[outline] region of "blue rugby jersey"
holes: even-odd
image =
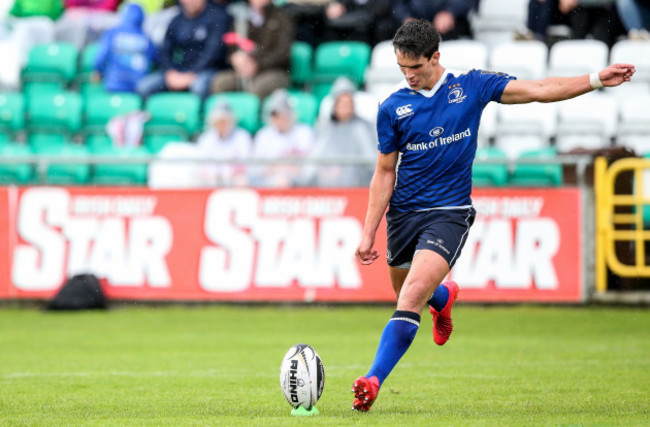
[[[405,81],[379,105],[377,125],[379,152],[387,154],[398,150],[400,156],[395,187],[389,207],[398,211],[417,211],[438,208],[465,206],[471,205],[471,172],[477,146],[477,134],[483,108],[491,101],[499,101],[506,84],[515,77],[504,74],[478,70],[463,72],[447,69],[431,91],[421,90],[413,91]]]

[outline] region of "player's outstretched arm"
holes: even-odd
[[[633,64],[613,64],[597,73],[573,77],[550,77],[545,79],[525,81],[513,80],[506,85],[500,103],[509,104],[536,102],[554,102],[569,99],[592,91],[601,87],[614,87],[630,80],[636,71]]]
[[[360,263],[364,265],[371,264],[378,258],[379,254],[377,250],[373,249],[376,232],[382,219],[391,198],[396,178],[396,168],[398,156],[397,152],[386,154],[379,153],[375,170],[370,186],[368,207],[361,241],[356,251],[356,255]]]

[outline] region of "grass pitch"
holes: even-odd
[[[351,412],[353,380],[369,368],[382,330],[393,309],[389,307],[250,307],[224,306],[144,308],[135,306],[102,312],[54,313],[8,308],[0,309],[0,425],[308,425],[465,425],[469,426],[576,425],[650,425],[650,311],[641,309],[546,307],[484,307],[459,305],[454,311],[455,333],[443,348],[432,343],[429,316],[425,315],[414,344],[385,383],[370,413]],[[324,361],[326,376],[324,394],[317,405],[321,416],[307,419],[293,418],[279,387],[279,365],[286,350],[298,341],[313,345]]]

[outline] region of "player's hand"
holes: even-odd
[[[362,265],[367,265],[371,264],[378,258],[379,254],[377,250],[373,249],[374,242],[374,238],[366,238],[364,237],[361,242],[355,253],[357,258]]]
[[[612,87],[617,86],[625,82],[630,81],[636,70],[633,64],[613,64],[599,72],[599,77],[604,87]]]

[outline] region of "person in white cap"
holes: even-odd
[[[311,126],[297,121],[294,109],[291,104],[288,92],[284,89],[278,89],[272,93],[268,102],[266,116],[269,123],[256,133],[254,141],[254,157],[266,159],[288,159],[306,157],[314,144],[314,132]],[[289,162],[279,162],[273,166],[258,166],[250,177],[252,185],[278,187],[288,187],[300,185],[303,178],[302,166]]]
[[[237,120],[228,103],[222,100],[214,106],[208,116],[207,128],[200,136],[197,141],[197,147],[206,157],[225,160],[242,160],[241,164],[235,161],[222,162],[206,166],[203,170],[206,179],[216,185],[225,186],[242,186],[247,184],[245,161],[251,157],[253,152],[252,138],[249,132],[242,128],[237,126]]]

